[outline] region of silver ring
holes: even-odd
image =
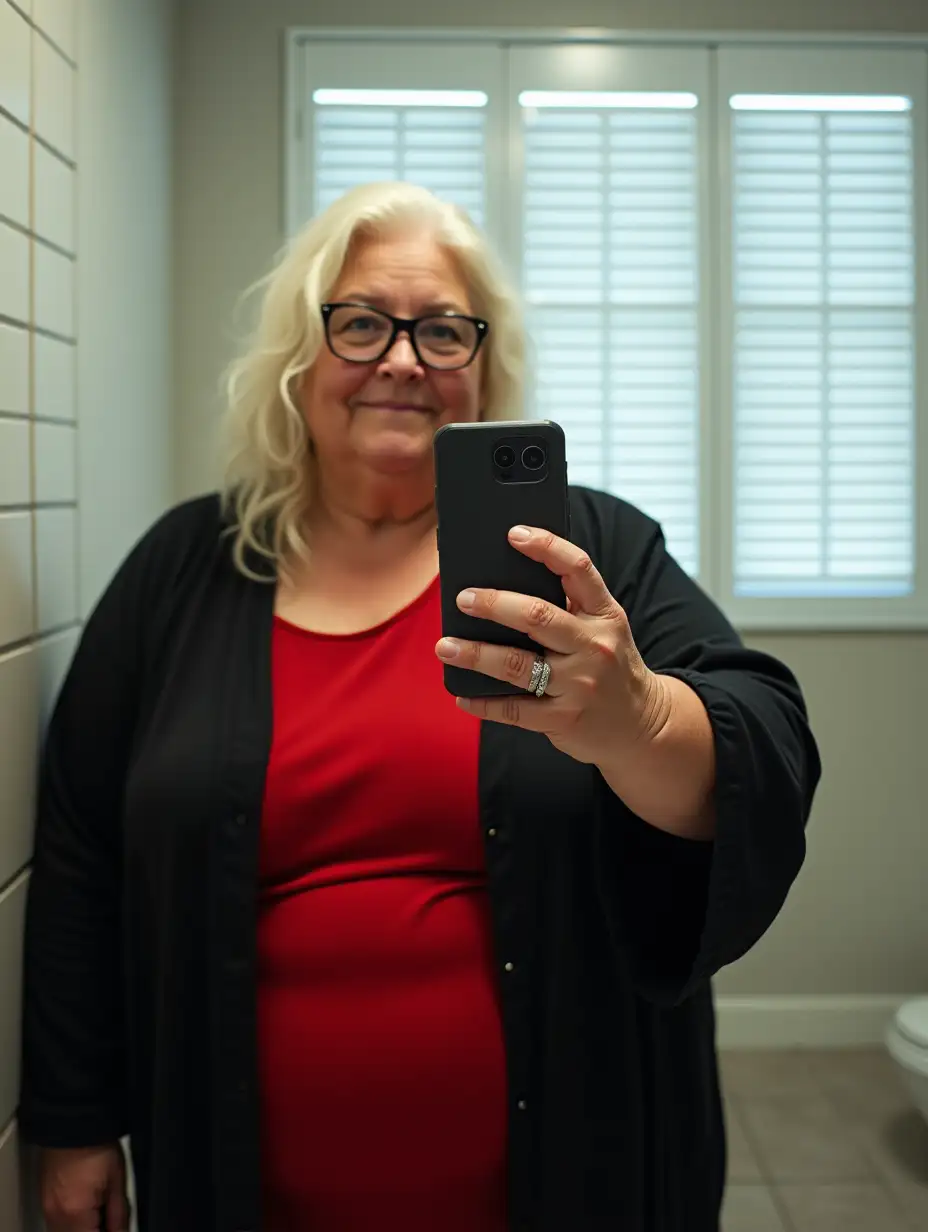
[[[535,659],[532,667],[532,671],[528,688],[528,692],[533,693],[539,698],[543,697],[548,686],[551,673],[550,665],[544,657],[540,656]]]

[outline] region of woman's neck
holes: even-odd
[[[335,565],[348,571],[363,570],[375,572],[392,569],[417,557],[434,554],[436,517],[432,501],[422,508],[403,515],[383,509],[366,508],[346,502],[338,503],[320,498],[315,503],[308,519],[307,527],[312,557],[329,565]]]

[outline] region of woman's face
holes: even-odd
[[[332,468],[361,483],[365,473],[377,478],[399,477],[431,485],[433,434],[446,423],[475,421],[480,418],[482,359],[480,353],[468,367],[454,371],[437,371],[421,365],[407,336],[400,335],[389,352],[378,361],[361,365],[338,358],[324,345],[304,381],[302,396],[304,414],[320,469]],[[328,299],[332,302],[352,302],[378,308],[394,316],[410,319],[446,310],[473,316],[473,308],[466,284],[452,257],[427,233],[403,232],[388,238],[373,238],[359,243],[351,253]]]

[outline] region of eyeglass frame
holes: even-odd
[[[351,301],[326,302],[320,305],[326,343],[332,354],[346,362],[359,365],[378,363],[391,351],[401,333],[405,333],[418,360],[423,366],[433,371],[462,371],[472,364],[489,332],[489,323],[484,319],[462,313],[450,312],[429,313],[417,318],[401,318],[368,304]],[[377,356],[365,359],[353,359],[340,354],[334,348],[329,331],[332,313],[338,308],[355,308],[364,309],[386,319],[391,323],[392,331],[384,348]],[[429,362],[422,356],[415,338],[415,328],[423,320],[465,320],[474,325],[477,331],[477,338],[472,352],[466,362],[450,367],[441,367]]]

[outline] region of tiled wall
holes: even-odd
[[[0,0],[0,990],[0,1230],[20,1232],[15,1111],[18,1081],[21,939],[31,843],[37,739],[77,640],[78,600],[77,538],[76,281],[79,266],[76,248],[76,4],[69,0]]]

